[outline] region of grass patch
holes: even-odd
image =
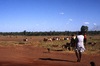
[[[31,45],[35,47],[39,47],[48,48],[53,51],[59,51],[70,52],[66,49],[61,47],[63,46],[61,45],[63,45],[70,42],[69,40],[65,40],[53,41],[48,41],[44,42],[43,39],[44,37],[48,37],[46,36],[32,36],[34,37],[30,36],[32,37],[27,36],[27,37],[29,41],[25,42],[23,40],[24,37],[19,37],[15,38],[17,37],[8,38],[10,37],[6,38],[6,35],[5,37],[1,37],[0,39],[1,41],[0,42],[0,46],[10,46],[23,45],[27,45],[25,44],[30,45]],[[96,53],[100,54],[100,36],[88,36],[87,38],[87,42],[86,49],[85,53],[91,54]],[[90,42],[96,42],[96,45],[92,46],[87,43]]]
[[[40,42],[39,46],[46,48],[48,48],[53,51],[64,51],[64,48],[63,50],[62,45],[66,44],[66,43],[70,41],[65,40],[63,41],[51,41],[53,42],[49,41],[45,42],[44,41]]]

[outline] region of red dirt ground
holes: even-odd
[[[7,47],[0,47],[0,66],[91,66],[90,63],[90,62],[94,62],[96,66],[100,66],[100,61],[99,63],[100,59],[100,55],[91,55],[83,54],[82,59],[82,61],[80,62],[76,62],[76,57],[74,53],[71,53],[59,51],[52,51],[49,53],[48,54],[47,49],[42,48],[38,47],[34,47],[29,45],[23,45],[25,46],[21,46]]]

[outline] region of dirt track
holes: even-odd
[[[46,49],[42,48],[35,47],[31,46],[17,46],[15,47],[0,47],[0,66],[91,66],[90,63],[91,62],[93,61],[94,62],[96,66],[100,66],[100,61],[99,63],[100,59],[100,55],[88,55],[84,54],[82,58],[82,61],[80,62],[76,62],[76,57],[74,53],[70,53],[58,51],[51,51],[49,54]]]

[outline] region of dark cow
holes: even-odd
[[[44,37],[43,41],[47,41],[49,39],[45,38]]]
[[[94,46],[96,45],[96,42],[88,42],[89,45]]]
[[[28,41],[28,39],[26,38],[24,39],[22,40],[24,41]]]
[[[71,50],[70,45],[70,43],[66,43],[65,45],[62,45],[62,47],[68,49],[70,51]]]

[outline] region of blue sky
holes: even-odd
[[[88,26],[89,28],[89,30],[100,30],[100,0],[0,0],[0,32],[18,32],[26,30],[27,31],[79,31],[81,26],[84,25]]]

